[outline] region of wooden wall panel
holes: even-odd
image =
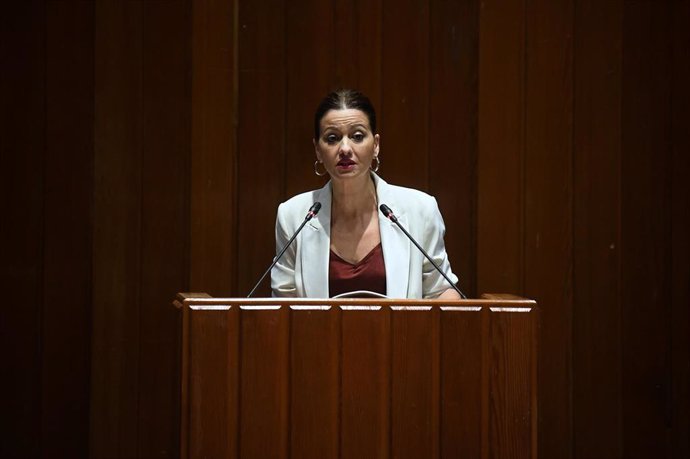
[[[190,136],[189,123],[190,119],[189,80],[187,72],[190,60],[189,51],[189,3],[185,0],[164,2],[144,2],[142,13],[142,127],[144,134],[142,139],[141,256],[141,281],[140,332],[138,406],[138,457],[176,457],[178,448],[179,410],[179,388],[177,379],[171,379],[169,375],[179,373],[178,334],[177,311],[170,307],[170,299],[175,297],[176,289],[188,289],[188,237],[189,205],[188,172]]]
[[[380,115],[381,105],[382,77],[382,62],[381,58],[383,34],[382,30],[383,0],[336,0],[334,7],[334,43],[335,49],[333,87],[346,87],[360,90],[369,97],[377,111],[377,116]]]
[[[488,338],[485,328],[488,323],[488,314],[476,314],[480,307],[459,310],[449,309],[441,310],[440,348],[441,362],[440,376],[441,392],[440,420],[441,424],[440,441],[440,457],[445,458],[467,457],[482,458],[482,451],[488,452],[488,431],[483,433],[481,425],[488,425],[488,369],[486,362],[488,343],[482,341],[482,333]],[[443,362],[457,362],[457,366],[444,365]],[[463,353],[463,350],[474,348],[474,352]],[[454,387],[463,387],[462,391],[453,390]],[[481,349],[476,349],[476,343],[481,343]],[[461,367],[464,371],[454,371]]]
[[[286,122],[286,50],[285,35],[286,31],[285,4],[284,0],[273,0],[269,2],[239,2],[239,84],[238,105],[239,115],[237,159],[238,163],[237,190],[259,190],[259,192],[238,192],[237,245],[237,296],[246,296],[269,265],[275,253],[274,231],[277,206],[284,198],[284,178]],[[266,279],[256,294],[257,297],[270,295],[270,279]],[[309,151],[308,136],[303,147]],[[310,165],[307,161],[303,166],[308,169]]]
[[[288,386],[290,373],[289,369],[290,357],[289,342],[290,338],[289,309],[270,306],[249,306],[241,311],[240,324],[240,371],[245,375],[240,382],[239,404],[240,408],[238,442],[239,457],[256,458],[285,458],[290,439],[288,434],[290,399]]]
[[[284,161],[280,166],[284,178],[283,201],[298,193],[321,187],[326,182],[325,178],[316,177],[312,166],[316,158],[312,141],[314,112],[318,103],[333,87],[334,63],[339,54],[334,48],[334,28],[332,3],[316,0],[286,1],[285,34],[285,125],[285,135],[283,140],[285,151]]]
[[[623,140],[621,210],[621,263],[622,339],[625,344],[622,359],[623,382],[622,387],[623,404],[622,413],[624,434],[623,457],[630,458],[671,457],[666,430],[670,422],[667,397],[670,390],[670,350],[667,346],[670,338],[670,237],[670,183],[668,179],[672,164],[670,129],[671,100],[670,85],[671,20],[669,4],[659,5],[646,2],[626,2],[624,6],[623,94],[622,113]]]
[[[340,445],[340,457],[344,459],[354,459],[363,457],[380,458],[390,458],[391,419],[389,415],[391,408],[391,341],[383,338],[390,336],[391,330],[390,315],[364,310],[346,310],[341,313],[341,399],[350,400],[346,408],[341,411],[340,438],[356,438],[357,441],[345,442]]]
[[[180,298],[184,329],[184,411],[190,415],[183,431],[184,455],[212,457],[338,457],[397,458],[456,457],[451,450],[440,451],[440,441],[454,440],[445,436],[453,431],[470,433],[463,452],[475,451],[475,457],[536,457],[536,365],[538,313],[532,302],[514,298],[488,298],[483,305],[476,301],[446,305],[409,301],[401,307],[394,302],[361,300],[340,305],[310,300]],[[481,414],[466,411],[466,405],[443,405],[459,412],[441,418],[441,393],[480,407]],[[476,399],[457,384],[470,379],[478,390]],[[449,347],[441,354],[441,330],[445,330]],[[313,428],[308,439],[302,428]],[[453,419],[461,422],[442,426]],[[474,362],[469,369],[464,362]]]
[[[523,290],[523,159],[524,155],[525,17],[522,0],[483,2],[480,9],[479,30],[478,135],[477,182],[476,204],[477,208],[476,281],[478,292],[510,292],[519,295]]]
[[[383,164],[379,173],[390,183],[429,191],[429,71],[429,17],[429,2],[422,0],[384,0],[383,5],[383,26],[382,53],[380,57],[382,61],[382,87],[380,111],[381,115],[381,131],[386,137],[385,145],[382,140],[380,156]]]
[[[541,348],[546,350],[540,357],[540,454],[546,457],[572,458],[572,407],[570,393],[572,374],[572,153],[573,92],[572,67],[573,2],[569,0],[557,1],[534,1],[526,9],[527,15],[525,108],[524,211],[524,291],[527,296],[536,299],[541,308]]]
[[[231,294],[236,291],[235,261],[237,250],[236,244],[237,166],[236,132],[237,126],[237,2],[233,0],[220,1],[200,0],[191,2],[191,53],[191,98],[190,223],[190,290],[195,291],[205,291],[214,295]]]
[[[239,457],[238,434],[238,414],[239,374],[238,364],[240,356],[240,313],[237,307],[230,310],[221,306],[218,310],[204,311],[186,311],[189,329],[185,330],[190,346],[182,350],[188,370],[189,380],[184,383],[185,394],[189,401],[189,412],[184,414],[191,438],[184,437],[180,454],[182,458],[214,457],[231,459]],[[208,436],[205,432],[213,432],[220,425],[225,427],[222,435]],[[223,394],[223,397],[215,397],[213,404],[205,403],[209,394]],[[203,376],[213,374],[212,378]],[[194,441],[202,438],[203,442]]]
[[[43,457],[86,457],[88,453],[89,417],[91,323],[93,144],[94,41],[93,4],[88,2],[46,2],[45,154],[44,193],[43,283],[42,336],[42,423],[41,427],[42,453]]]
[[[534,418],[537,407],[532,396],[537,387],[536,336],[536,322],[529,309],[514,309],[497,307],[490,309],[488,356],[491,362],[489,366],[492,370],[489,376],[489,432],[490,457],[533,458],[538,457]],[[554,457],[547,450],[544,457]]]
[[[574,39],[574,88],[573,231],[573,383],[573,457],[621,457],[623,436],[621,410],[622,357],[620,286],[619,280],[620,260],[621,145],[622,17],[623,2],[599,2],[579,1],[576,9]]]
[[[0,155],[4,176],[0,183],[3,201],[0,228],[3,243],[1,276],[5,294],[0,323],[0,342],[5,362],[3,369],[3,417],[10,419],[3,433],[3,440],[0,444],[0,455],[7,457],[26,455],[39,456],[41,448],[40,436],[41,416],[41,321],[43,290],[44,189],[46,112],[45,107],[45,38],[45,4],[23,2],[11,4],[0,16],[0,57],[3,63],[0,75],[2,106],[0,113]]]
[[[671,259],[671,300],[672,308],[669,320],[671,324],[671,369],[672,386],[667,398],[671,405],[671,452],[676,457],[690,457],[690,307],[690,243],[687,236],[690,232],[690,157],[690,144],[687,134],[690,130],[690,88],[687,82],[690,81],[690,62],[687,58],[687,54],[690,49],[690,30],[687,26],[690,16],[690,2],[674,2],[672,11],[673,25],[672,94],[671,132],[673,149],[670,179],[672,184],[671,195],[672,202],[671,215]]]
[[[474,0],[460,2],[430,1],[430,39],[429,52],[430,78],[428,123],[429,127],[429,192],[437,198],[446,226],[446,247],[454,272],[459,277],[461,290],[468,296],[476,295],[476,194],[477,162],[478,45],[479,39],[478,32],[479,2]]]
[[[574,264],[575,300],[574,329],[574,385],[574,456],[620,457],[622,437],[620,410],[621,358],[619,285],[618,281],[620,241],[619,234],[620,199],[620,105],[622,4],[609,3],[605,9],[600,4],[584,5],[577,10],[576,27],[575,64],[576,94],[575,121]],[[596,347],[586,344],[596,342]]]
[[[315,306],[310,310],[311,306],[292,306],[290,313],[290,411],[290,455],[295,458],[314,459],[338,457],[340,449],[340,404],[338,403],[341,386],[340,355],[340,317],[336,314],[329,313],[330,307]]]
[[[391,445],[390,456],[398,458],[439,457],[439,445],[440,393],[439,387],[440,377],[440,332],[439,311],[395,311],[391,312],[391,342],[390,367],[392,383],[390,391],[391,405]]]
[[[142,3],[136,2],[103,1],[95,5],[95,74],[93,264],[93,326],[92,345],[90,454],[95,457],[132,457],[137,456],[139,367],[140,348],[141,266],[142,109]]]

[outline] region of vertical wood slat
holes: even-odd
[[[625,344],[622,359],[623,380],[622,389],[623,404],[622,411],[624,437],[623,456],[627,458],[671,457],[667,431],[670,422],[666,398],[671,389],[669,380],[671,351],[668,347],[671,327],[670,320],[669,264],[671,260],[670,232],[671,224],[669,178],[672,154],[669,124],[671,120],[671,78],[669,61],[671,49],[671,3],[625,2],[623,22],[623,102],[622,106],[623,152],[621,160],[622,182],[621,243],[622,339]]]
[[[476,186],[478,86],[479,1],[451,2],[434,0],[430,2],[429,96],[429,191],[438,201],[446,226],[446,249],[455,274],[459,277],[461,290],[470,297],[475,290],[476,254]]]
[[[672,455],[676,457],[690,457],[690,307],[690,281],[690,243],[687,236],[690,232],[690,180],[686,179],[690,176],[690,142],[687,135],[690,129],[690,62],[687,58],[687,51],[690,47],[690,30],[687,26],[690,15],[690,2],[674,2],[672,11],[673,23],[672,96],[671,132],[673,148],[671,172],[672,220],[672,266],[671,323],[672,385],[667,401],[672,421],[671,444]]]
[[[364,34],[359,33],[359,17],[360,11],[357,0],[334,0],[331,5],[333,26],[334,33],[331,39],[336,58],[332,60],[333,72],[331,79],[337,88],[342,87],[357,87],[359,64],[358,59],[359,55],[368,53],[361,53],[362,47],[359,42],[363,35],[371,35],[371,31]],[[375,9],[379,2],[372,2]],[[351,33],[341,33],[347,30]]]
[[[438,435],[439,409],[439,379],[438,345],[439,335],[438,310],[421,311],[393,310],[391,314],[391,421],[391,457],[400,458],[438,457],[439,453]]]
[[[94,80],[93,2],[46,2],[45,123],[45,187],[43,191],[44,211],[42,337],[42,416],[40,430],[42,457],[87,457],[88,450],[89,416],[92,277],[92,227]],[[166,303],[168,314],[175,314]]]
[[[540,418],[540,454],[546,457],[571,458],[573,453],[571,388],[572,374],[572,231],[572,160],[573,84],[572,73],[573,0],[538,0],[526,6],[526,27],[529,32],[526,38],[525,63],[525,85],[524,232],[524,295],[536,299],[543,308],[542,344],[545,350],[540,367],[540,405],[543,409]]]
[[[531,392],[536,385],[537,370],[536,353],[536,328],[528,310],[514,311],[491,308],[489,313],[490,317],[489,343],[490,375],[489,379],[490,399],[490,411],[489,426],[491,451],[488,456],[506,458],[537,458],[536,429],[536,404],[532,403],[534,399]]]
[[[140,324],[141,330],[138,429],[138,456],[143,457],[172,457],[176,455],[179,435],[179,386],[168,376],[179,372],[178,339],[176,313],[167,305],[179,286],[188,284],[188,234],[189,206],[188,171],[190,136],[189,128],[190,106],[187,71],[190,60],[188,39],[190,31],[189,6],[186,0],[175,0],[166,2],[143,2],[142,71],[143,114],[142,197],[141,257],[142,263]]]
[[[611,2],[579,1],[576,9],[574,39],[574,105],[573,214],[574,230],[573,287],[573,346],[573,378],[572,385],[573,407],[574,457],[602,457],[617,458],[622,456],[621,386],[622,382],[621,359],[624,346],[621,341],[621,314],[619,273],[620,267],[621,138],[622,24],[623,0]]]
[[[0,16],[0,57],[3,63],[0,79],[2,109],[0,113],[0,160],[6,175],[0,183],[0,190],[3,200],[0,234],[3,240],[1,274],[3,289],[7,294],[0,316],[0,345],[3,350],[3,383],[3,391],[9,395],[4,398],[3,416],[9,419],[0,447],[0,455],[4,457],[40,456],[41,444],[36,434],[41,424],[41,321],[43,294],[43,284],[44,194],[46,110],[44,105],[46,94],[46,28],[46,5],[38,2],[12,2]]]
[[[285,41],[285,0],[273,0],[260,2],[239,2],[239,79],[238,110],[241,115],[238,120],[237,190],[260,190],[256,192],[238,193],[238,204],[237,235],[238,241],[236,265],[243,268],[237,270],[238,295],[247,294],[266,268],[274,254],[274,237],[275,211],[283,198],[284,177],[282,167],[285,157],[285,147],[284,142],[286,126],[285,111],[286,96]],[[255,297],[270,296],[270,282],[266,281],[255,294]],[[305,140],[305,148],[309,149],[308,136]],[[310,164],[304,164],[308,170]]]
[[[226,458],[238,458],[238,399],[240,344],[239,339],[240,328],[239,309],[235,304],[231,309],[222,307],[217,310],[194,310],[184,312],[189,323],[184,332],[188,333],[189,346],[182,350],[187,356],[188,379],[186,383],[189,411],[187,417],[189,436],[183,444],[187,446],[187,450],[182,450],[182,457],[194,458],[203,457]]]
[[[304,310],[296,309],[291,311],[290,350],[290,457],[308,459],[337,458],[340,447],[339,441],[340,425],[340,405],[339,401],[340,389],[340,317],[338,313],[320,309]]]
[[[267,307],[259,306],[255,309],[242,309],[241,316],[240,366],[242,374],[240,385],[240,397],[239,456],[243,458],[286,458],[289,453],[289,399],[290,383],[289,374],[290,338],[289,311],[287,307]]]
[[[236,223],[236,158],[237,98],[236,45],[237,27],[236,0],[217,2],[210,0],[191,1],[192,11],[191,47],[192,51],[191,113],[190,230],[190,289],[197,291],[206,291],[217,294],[235,291]]]
[[[93,306],[90,455],[95,457],[118,456],[137,457],[140,327],[139,316],[141,285],[141,218],[142,90],[141,83],[142,61],[142,3],[105,1],[95,4],[95,100],[94,141]]]
[[[381,158],[384,165],[380,172],[388,182],[428,191],[429,133],[429,58],[428,54],[429,38],[429,2],[418,0],[383,0],[383,12],[382,67],[382,76],[383,84],[380,109],[383,115],[381,121],[381,130],[386,139],[381,145]],[[402,34],[398,33],[401,29],[406,31]]]
[[[358,89],[369,97],[375,108],[380,109],[381,93],[381,79],[382,67],[380,59],[372,59],[373,56],[380,56],[382,47],[382,22],[383,0],[364,1],[358,0],[334,0],[330,13],[333,28],[332,46],[335,51],[332,57],[332,74],[329,89],[344,88]]]
[[[489,457],[482,455],[486,448],[482,443],[482,432],[485,421],[483,415],[484,381],[482,376],[487,370],[483,362],[482,323],[484,315],[480,313],[481,307],[460,310],[448,309],[441,311],[440,348],[441,359],[440,388],[441,409],[440,457],[445,458],[467,457],[478,458]]]
[[[504,291],[516,293],[523,292],[523,199],[524,115],[525,17],[523,0],[482,2],[480,10],[479,29],[478,135],[477,184],[477,291]],[[499,265],[494,260],[502,260]]]
[[[368,311],[344,310],[341,317],[341,398],[342,403],[340,437],[349,441],[341,441],[340,458],[345,459],[355,459],[365,457],[385,459],[390,457],[391,425],[390,415],[391,405],[390,393],[391,387],[391,370],[390,315],[389,311]]]
[[[178,310],[178,322],[180,329],[180,346],[179,350],[180,364],[180,426],[179,449],[179,455],[181,459],[188,459],[190,455],[190,450],[189,446],[191,441],[190,437],[192,430],[190,429],[191,407],[191,403],[190,388],[193,384],[190,377],[190,349],[192,345],[190,338],[190,314],[191,310],[183,303],[183,299],[179,294],[178,297],[173,303]]]
[[[283,201],[298,193],[321,187],[326,181],[324,177],[318,177],[314,174],[313,163],[316,158],[312,142],[313,134],[313,119],[316,106],[322,97],[331,89],[334,61],[338,53],[334,52],[333,41],[327,37],[334,37],[331,3],[318,0],[305,0],[294,2],[286,0],[285,9],[285,91],[284,122],[285,130],[283,142],[285,150],[284,161],[279,167],[283,174],[284,186],[282,191]]]

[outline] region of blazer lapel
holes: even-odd
[[[386,273],[387,296],[393,298],[407,298],[407,294],[409,278],[409,259],[410,242],[402,231],[379,211],[379,226]],[[402,206],[398,206],[388,184],[374,174],[379,204],[387,204],[394,212],[402,226],[406,226],[407,221]]]
[[[304,296],[314,298],[329,298],[328,278],[329,266],[330,244],[331,198],[330,181],[324,187],[315,193],[315,201],[321,202],[322,206],[317,216],[308,222],[302,231],[301,258],[302,282],[304,289]]]

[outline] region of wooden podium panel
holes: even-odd
[[[456,301],[353,299],[329,300],[301,300],[214,298],[204,295],[180,294],[176,303],[182,314],[181,458],[355,458],[537,458],[537,356],[538,312],[534,301],[498,295],[485,296],[481,299]]]

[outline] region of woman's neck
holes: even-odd
[[[343,218],[349,219],[371,215],[372,210],[376,213],[377,200],[375,186],[371,177],[368,174],[363,177],[364,183],[358,180],[350,180],[332,183],[332,218],[336,219]]]

